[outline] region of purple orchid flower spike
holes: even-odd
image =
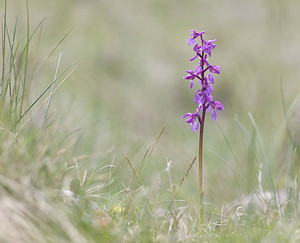
[[[193,50],[196,54],[189,60],[191,61],[198,60],[198,64],[194,70],[185,70],[189,74],[182,78],[190,81],[190,88],[193,88],[195,84],[195,79],[199,81],[200,88],[196,90],[194,97],[194,101],[197,106],[196,113],[188,113],[183,116],[182,119],[186,119],[185,123],[189,123],[191,128],[195,134],[199,128],[200,132],[199,145],[199,186],[201,202],[201,205],[203,204],[203,166],[202,153],[203,155],[203,143],[204,125],[206,113],[211,112],[213,121],[217,119],[217,110],[224,110],[224,106],[220,101],[215,101],[212,95],[213,91],[213,86],[212,86],[215,82],[214,74],[220,74],[221,70],[221,67],[217,65],[211,65],[208,61],[208,57],[211,57],[212,51],[216,47],[215,43],[216,39],[212,40],[204,40],[203,35],[205,31],[198,32],[194,30],[191,30],[191,38],[187,41],[189,45],[194,45]],[[204,222],[204,211],[203,206],[201,206],[200,217]],[[197,38],[201,39],[197,44]]]

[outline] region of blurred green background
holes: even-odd
[[[115,173],[121,184],[128,181],[131,170],[126,161],[126,154],[138,167],[148,146],[155,141],[161,129],[166,127],[155,148],[143,175],[144,183],[157,188],[157,177],[161,177],[164,192],[168,193],[167,159],[172,161],[173,183],[178,185],[194,157],[197,156],[198,138],[180,118],[186,113],[195,111],[192,92],[187,81],[182,79],[186,69],[194,68],[195,64],[188,61],[194,54],[186,42],[192,29],[200,31],[205,30],[207,39],[217,39],[211,62],[223,68],[221,74],[217,76],[213,96],[225,104],[225,111],[219,112],[216,123],[208,116],[205,129],[205,183],[207,198],[216,204],[231,201],[239,195],[257,188],[258,164],[264,160],[255,129],[248,115],[249,111],[257,123],[278,189],[286,185],[283,176],[286,169],[284,117],[280,86],[281,79],[286,104],[290,105],[300,91],[300,49],[299,44],[300,2],[295,0],[225,0],[208,1],[150,0],[81,0],[47,1],[29,0],[30,22],[31,31],[46,16],[40,36],[30,50],[33,64],[37,67],[67,32],[75,26],[71,33],[45,64],[33,86],[33,99],[53,78],[59,54],[62,51],[61,70],[73,63],[83,62],[55,95],[50,109],[54,111],[58,132],[66,133],[66,139],[75,141],[74,156],[89,154],[89,159],[83,159],[79,162],[89,169],[102,163],[113,163],[116,167]],[[191,202],[199,200],[196,163],[181,189],[181,197]],[[19,14],[19,26],[26,26],[26,1],[9,0],[8,5],[8,19],[11,27]],[[299,134],[300,118],[296,106],[293,118],[293,133]],[[1,0],[0,8],[5,2]]]

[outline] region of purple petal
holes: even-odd
[[[190,88],[192,89],[194,85],[194,81],[192,79],[190,82]]]
[[[195,72],[199,75],[202,71],[201,65],[200,65],[195,68]]]
[[[194,122],[192,123],[191,124],[191,128],[195,134],[197,132],[199,125],[199,123],[198,122]]]
[[[190,116],[192,114],[190,113],[186,113],[182,118],[182,119],[186,119],[185,118]]]
[[[196,59],[198,55],[196,55],[189,60],[192,61]]]
[[[202,91],[199,89],[195,91],[195,95],[197,95],[201,93]]]
[[[212,73],[209,73],[208,78],[209,81],[213,84],[214,84],[214,78]]]
[[[217,115],[215,110],[212,110],[212,119],[215,120],[216,120]]]
[[[211,95],[206,95],[206,101],[208,102],[212,102],[213,100],[213,96]]]
[[[211,94],[213,91],[213,87],[212,86],[208,84],[206,88],[206,92],[208,95],[212,95]]]
[[[219,74],[222,68],[220,66],[216,65],[213,66],[209,68],[210,70],[210,72],[214,73]]]
[[[191,75],[187,75],[182,78],[188,80],[193,80],[195,78]]]
[[[217,40],[215,39],[211,40],[208,40],[207,43],[211,43],[211,44]]]
[[[191,38],[187,40],[188,45],[190,46],[196,44],[196,40],[193,38]]]
[[[202,95],[200,98],[200,102],[201,104],[205,104],[206,99],[206,95]]]
[[[219,110],[224,110],[224,106],[221,102],[217,101],[214,101],[216,109]]]
[[[211,105],[210,105],[206,108],[206,112],[209,112],[211,108]]]
[[[188,74],[194,75],[194,71],[192,70],[187,70],[184,72],[190,73]]]
[[[194,30],[191,30],[192,34],[191,32],[191,36],[194,38],[198,38],[196,37],[201,36],[206,32],[204,31],[198,32]]]
[[[195,119],[193,115],[191,115],[186,121],[186,123],[193,123]]]
[[[199,94],[195,94],[194,101],[196,104],[201,104],[201,98],[202,94],[201,93]]]
[[[193,47],[193,50],[197,53],[199,53],[203,51],[202,48],[202,46],[197,44]]]
[[[210,65],[207,60],[206,58],[204,61],[204,62],[209,68]]]
[[[196,111],[196,112],[198,115],[199,117],[200,115],[200,111],[202,110],[203,106],[204,105],[200,104],[199,105]]]

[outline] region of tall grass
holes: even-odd
[[[1,147],[0,164],[0,195],[1,221],[7,224],[0,226],[0,238],[2,242],[86,242],[85,238],[70,220],[68,212],[61,204],[61,184],[65,177],[66,168],[63,162],[64,155],[63,148],[57,146],[59,137],[54,134],[55,128],[48,127],[45,131],[42,120],[37,123],[28,123],[40,108],[62,84],[72,72],[65,74],[66,70],[56,76],[54,81],[44,89],[38,97],[33,97],[31,90],[39,78],[40,67],[34,71],[31,61],[35,50],[34,39],[39,38],[38,33],[44,21],[43,20],[30,32],[29,5],[26,1],[26,23],[25,38],[23,37],[24,31],[18,27],[19,20],[17,16],[12,28],[8,24],[8,2],[5,0],[1,21],[1,61],[0,104],[0,139]],[[47,93],[58,79],[59,85],[47,97]],[[46,119],[48,108],[45,114]],[[49,53],[53,54],[54,50]]]

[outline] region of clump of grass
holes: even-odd
[[[2,55],[1,72],[1,78],[0,87],[1,91],[0,95],[1,119],[6,122],[8,129],[17,131],[17,129],[23,128],[27,123],[36,113],[40,108],[43,105],[48,101],[45,113],[45,120],[46,122],[52,96],[72,73],[78,66],[77,64],[69,73],[65,74],[71,66],[66,68],[66,69],[58,75],[58,70],[61,58],[61,54],[58,60],[57,68],[55,73],[54,80],[41,92],[39,96],[35,98],[30,103],[31,93],[31,88],[34,84],[42,67],[53,54],[57,48],[65,39],[69,34],[71,30],[66,34],[52,50],[36,70],[32,71],[32,67],[30,65],[30,59],[35,47],[33,43],[32,43],[35,38],[39,38],[38,33],[40,30],[45,19],[44,19],[36,26],[32,32],[30,30],[29,5],[27,0],[26,2],[27,12],[26,29],[25,34],[26,38],[19,38],[18,17],[12,29],[12,31],[7,24],[7,0],[4,3],[4,12],[2,21],[1,38],[2,42],[1,51]],[[56,88],[54,90],[54,84],[60,80]],[[47,93],[51,88],[51,93],[47,95]],[[39,101],[40,103],[38,108],[36,108]],[[32,73],[28,73],[30,69]]]
[[[49,103],[45,113],[45,120],[38,124],[29,125],[28,121],[35,115],[42,105],[46,103],[53,94],[64,82],[72,72],[65,74],[66,70],[60,74],[56,74],[54,80],[43,90],[39,96],[31,101],[32,97],[31,87],[37,79],[41,66],[35,72],[30,60],[34,52],[35,47],[32,43],[42,25],[43,19],[32,32],[30,31],[29,10],[29,4],[26,0],[26,8],[27,16],[26,23],[25,38],[23,38],[18,24],[20,20],[18,16],[11,30],[8,24],[8,2],[4,1],[3,14],[1,18],[1,43],[0,120],[1,125],[0,130],[0,160],[1,164],[0,173],[0,206],[1,210],[0,217],[2,221],[6,223],[5,227],[0,227],[0,241],[11,242],[87,242],[87,239],[70,219],[69,210],[59,203],[61,199],[61,184],[65,175],[64,154],[61,147],[57,147],[59,137],[55,132],[55,128],[42,126],[48,117]],[[60,80],[56,88],[47,96],[47,93],[57,80]],[[54,52],[56,46],[42,64],[43,65]]]

